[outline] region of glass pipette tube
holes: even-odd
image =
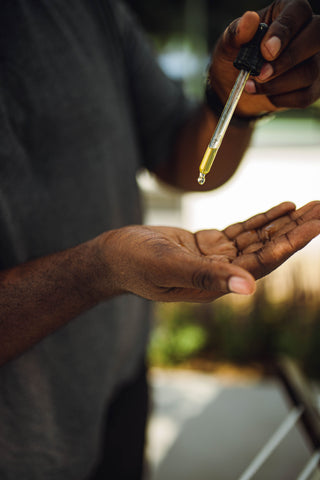
[[[242,93],[251,71],[241,69],[238,75],[221,115],[213,135],[206,150],[199,168],[199,174],[198,183],[202,186],[205,182],[205,177],[209,172],[212,166],[214,160],[219,149],[231,119]]]

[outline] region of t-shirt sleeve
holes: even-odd
[[[114,6],[120,27],[128,75],[127,80],[133,109],[134,121],[136,126],[142,154],[142,162],[144,166],[152,170],[158,165],[167,161],[170,156],[177,133],[196,107],[196,103],[185,96],[180,85],[167,77],[158,65],[155,55],[136,19],[131,15],[122,2],[116,1]]]

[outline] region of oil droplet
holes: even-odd
[[[276,227],[272,222],[271,224],[264,228],[264,232],[266,239],[267,240],[269,241],[276,231]]]
[[[199,174],[198,181],[199,184],[202,185],[205,183],[205,176],[204,174],[200,172]]]

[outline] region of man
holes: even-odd
[[[135,22],[120,2],[104,0],[5,0],[2,5],[1,26],[1,147],[0,205],[1,251],[0,326],[0,479],[35,479],[141,478],[146,401],[144,354],[148,333],[149,300],[209,302],[231,291],[246,295],[254,292],[256,279],[268,273],[320,232],[320,204],[315,201],[296,211],[290,201],[220,232],[213,230],[194,234],[180,229],[141,226],[139,195],[134,176],[141,167],[147,167],[162,179],[183,189],[198,189],[196,181],[199,162],[217,120],[215,105],[194,108],[159,70]],[[215,76],[210,78],[211,89],[222,103],[237,73],[231,65],[240,45],[251,39],[261,18],[271,25],[260,47],[266,62],[256,83],[250,80],[215,164],[215,174],[207,177],[206,188],[216,188],[233,174],[250,140],[253,129],[252,117],[282,108],[305,106],[319,97],[319,17],[313,16],[307,0],[278,1],[258,14],[249,11],[229,27],[218,44],[213,57]]]

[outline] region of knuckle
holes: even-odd
[[[197,271],[193,274],[192,279],[192,283],[195,288],[202,290],[211,290],[213,282],[212,275],[210,271],[206,269],[205,269]]]
[[[290,7],[291,12],[295,12],[295,15],[298,20],[306,20],[311,18],[313,13],[312,10],[311,6],[308,0],[290,0],[287,2]]]
[[[312,9],[310,3],[306,0],[295,0],[295,4],[298,12],[301,16],[302,14],[304,18],[310,18],[312,15]]]
[[[280,30],[276,33],[283,38],[290,38],[292,35],[295,29],[290,17],[289,17],[285,15],[280,19],[278,21],[278,28]]]
[[[278,19],[277,17],[274,22],[274,27],[276,30],[277,35],[284,39],[287,39],[291,37],[299,30],[301,25],[311,20],[312,16],[312,10],[310,5],[307,0],[301,0],[285,1],[281,0],[275,3],[274,13],[279,13]]]

